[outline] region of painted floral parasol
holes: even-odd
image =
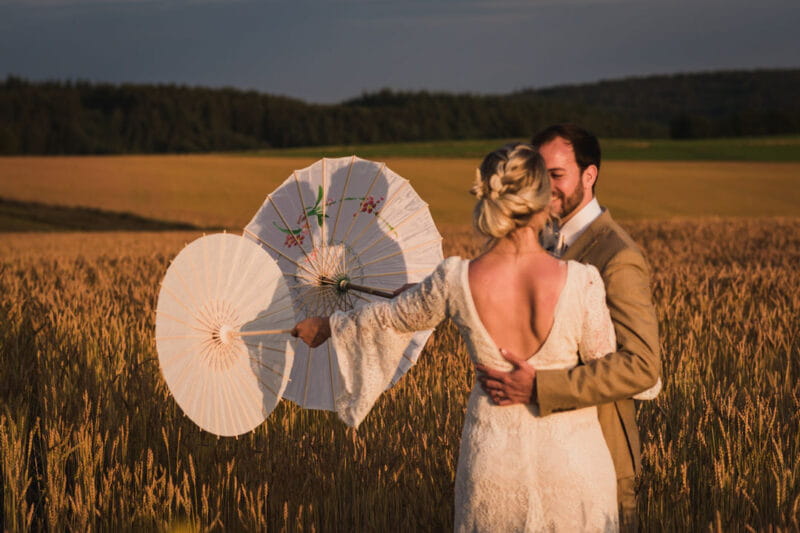
[[[442,259],[441,239],[427,206],[415,192],[408,181],[392,171],[385,164],[352,157],[323,159],[306,168],[296,171],[266,199],[244,231],[244,236],[251,238],[271,254],[285,275],[300,319],[328,315],[338,310],[347,310],[390,297],[393,291],[405,284],[419,281],[432,271]],[[285,397],[307,408],[333,410],[335,396],[341,385],[331,342],[316,348],[298,347]],[[394,383],[413,365],[432,331],[414,334],[395,376]]]

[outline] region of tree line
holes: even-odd
[[[217,89],[171,85],[110,84],[66,81],[31,82],[11,75],[0,86],[0,154],[69,154],[178,153],[414,141],[525,137],[550,123],[570,121],[580,123],[602,137],[655,138],[689,138],[800,134],[800,69],[788,70],[735,71],[645,77],[522,91],[506,95],[481,95],[381,90],[333,105],[312,104],[291,98],[229,88]]]

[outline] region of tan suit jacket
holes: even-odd
[[[618,478],[630,477],[640,472],[640,442],[632,396],[655,385],[661,373],[657,319],[651,295],[649,267],[641,251],[626,232],[612,219],[608,211],[604,209],[602,213],[578,238],[566,251],[562,259],[571,259],[596,266],[605,282],[607,301],[617,338],[617,351],[587,364],[570,369],[542,370],[536,373],[536,393],[541,415],[596,405],[602,429],[612,455]]]

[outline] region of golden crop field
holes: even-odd
[[[159,373],[153,335],[156,295],[170,259],[201,232],[0,233],[0,475],[2,481],[0,529],[96,530],[145,529],[312,531],[438,531],[452,529],[454,476],[465,403],[474,376],[462,342],[449,322],[438,327],[416,367],[381,399],[357,432],[346,428],[332,413],[302,410],[283,401],[258,430],[235,440],[202,433],[177,407]],[[644,247],[653,268],[653,290],[661,326],[665,387],[657,401],[642,403],[639,414],[645,465],[640,487],[640,517],[645,530],[794,531],[800,529],[800,309],[800,163],[628,162],[604,162],[597,194]],[[312,159],[210,155],[204,156],[0,157],[0,198],[129,212],[156,219],[238,229],[244,226],[269,192],[294,170],[312,164]],[[407,178],[429,205],[444,235],[445,254],[475,255],[480,246],[466,225],[474,200],[467,193],[478,160],[392,158],[387,166]]]
[[[473,376],[463,343],[450,323],[440,325],[415,368],[381,399],[357,432],[346,428],[332,413],[302,410],[284,401],[257,431],[234,440],[203,433],[179,411],[159,373],[153,339],[154,317],[158,286],[170,260],[196,233],[7,234],[0,237],[0,452],[4,528],[10,530],[47,529],[53,531],[161,530],[378,531],[444,531],[452,528],[454,472],[465,403]],[[800,337],[800,222],[797,218],[628,221],[629,231],[644,247],[653,267],[653,289],[661,326],[665,387],[657,401],[641,403],[639,419],[644,441],[644,473],[640,481],[640,515],[645,531],[796,531],[800,526]],[[479,249],[467,227],[444,225],[446,254],[472,255]]]
[[[222,155],[164,156],[42,157],[0,157],[0,198],[73,206],[86,206],[133,213],[160,220],[188,222],[199,227],[221,227],[237,231],[245,226],[269,193],[295,170],[307,166],[316,159],[306,158],[278,158]],[[617,218],[659,218],[681,216],[800,216],[800,163],[640,161],[610,161],[603,164],[598,184],[598,196]],[[468,223],[474,199],[468,193],[479,159],[391,158],[385,161],[391,169],[409,180],[420,196],[430,203],[432,214],[438,223]]]

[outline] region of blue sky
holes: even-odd
[[[796,0],[496,0],[412,0],[401,2],[356,0],[264,0],[0,0],[0,76],[12,74],[31,79],[63,79],[117,82],[161,82],[218,87],[229,86],[291,96],[313,102],[336,102],[382,88],[499,94],[527,88],[650,74],[748,68],[800,67],[800,3]]]

